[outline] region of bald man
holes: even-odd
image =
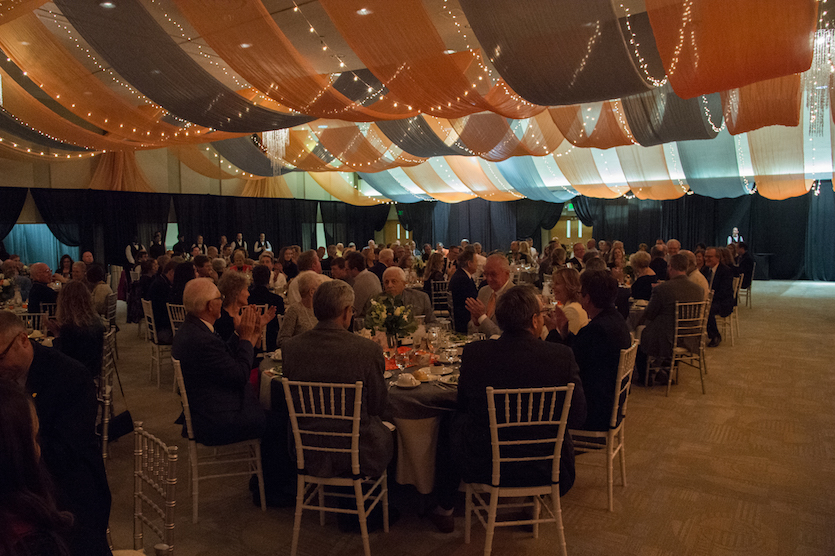
[[[428,324],[436,321],[432,304],[427,294],[423,291],[410,288],[406,288],[406,278],[405,273],[401,267],[392,266],[386,269],[383,274],[383,281],[384,293],[395,298],[395,304],[399,304],[398,301],[402,301],[403,306],[411,306],[413,317],[424,316],[424,322]],[[364,313],[366,313],[371,304],[371,299],[366,303]],[[379,301],[383,294],[371,298]]]
[[[510,267],[506,256],[501,253],[489,256],[484,267],[484,278],[488,285],[480,289],[477,300],[470,298],[466,300],[465,305],[471,316],[469,327],[470,332],[480,332],[486,334],[488,337],[501,334],[501,330],[496,320],[495,309],[497,299],[514,285],[510,278]]]
[[[48,285],[52,278],[52,273],[47,265],[41,262],[33,264],[30,268],[30,277],[33,282],[29,295],[28,308],[28,313],[42,313],[41,303],[56,303],[58,294]]]

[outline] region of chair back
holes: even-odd
[[[116,370],[116,350],[115,346],[116,338],[116,328],[111,328],[108,332],[104,334],[103,340],[102,363],[102,369],[99,378],[99,386],[100,398],[105,393],[106,389],[112,385],[113,375]]]
[[[47,313],[42,312],[40,313],[17,313],[18,317],[24,325],[29,333],[37,330],[45,333],[46,329]]]
[[[556,484],[559,480],[559,465],[561,450],[575,383],[570,383],[565,386],[536,388],[502,389],[486,388],[492,452],[492,486],[500,487],[502,466],[507,463],[552,460],[552,482]],[[553,443],[553,451],[542,449]]]
[[[625,417],[632,376],[634,370],[637,351],[640,341],[634,340],[629,348],[621,350],[617,374],[615,381],[614,390],[615,395],[610,423],[610,428],[615,429]]]
[[[707,300],[699,302],[684,303],[680,302],[676,302],[676,319],[674,331],[674,347],[684,347],[692,351],[694,345],[704,341],[704,334],[711,301],[712,303],[713,292],[711,291]]]
[[[151,338],[154,344],[158,344],[158,341],[156,325],[154,318],[152,304],[150,300],[143,299],[142,302],[143,311],[145,318],[148,330],[151,335]]]
[[[176,334],[179,328],[184,321],[186,314],[185,306],[181,304],[176,304],[166,303],[167,310],[173,334]]]
[[[334,454],[350,454],[352,474],[356,477],[360,476],[359,453],[359,437],[363,383],[359,380],[353,384],[291,381],[283,377],[282,382],[285,394],[296,449],[297,467],[301,473],[305,468],[305,451],[325,452]]]
[[[431,281],[432,301],[433,307],[437,310],[439,307],[447,305],[447,295],[449,283],[447,280],[439,281],[433,280]]]
[[[733,278],[733,283],[732,283],[734,299],[736,302],[740,288],[742,282],[745,274],[741,274],[738,276]]]
[[[180,361],[175,359],[172,356],[172,364],[174,369],[175,379],[178,387],[182,405],[188,439],[191,441],[195,440],[188,398],[183,376]]]
[[[163,554],[174,555],[174,524],[175,515],[178,450],[177,446],[168,446],[156,437],[143,430],[141,422],[134,422],[134,429],[135,451],[134,449],[135,467],[134,478],[135,482],[134,495],[134,550],[144,549],[143,526],[147,526],[164,544]]]
[[[106,298],[106,318],[111,328],[116,328],[117,301],[118,297],[116,292],[108,294]]]
[[[41,302],[41,312],[46,313],[50,317],[55,317],[57,310],[57,303],[49,303]]]

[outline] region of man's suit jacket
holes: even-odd
[[[468,328],[475,332],[484,333],[488,338],[494,335],[500,335],[502,332],[496,320],[495,313],[492,316],[483,320],[478,326],[474,325],[471,320]],[[478,293],[478,300],[481,301],[486,309],[489,305],[489,301],[494,292],[489,285],[480,289]],[[512,281],[508,279],[504,286],[496,292],[496,300],[508,290],[514,286]]]
[[[399,297],[403,305],[412,307],[412,315],[415,317],[420,316],[424,316],[424,323],[428,324],[437,322],[432,305],[428,295],[422,291],[410,288],[406,288]],[[364,307],[363,314],[367,314],[373,300],[379,301],[387,296],[386,292],[381,292],[368,300]],[[400,303],[394,302],[397,306]]]
[[[571,382],[575,384],[569,415],[569,428],[579,428],[586,419],[586,404],[583,385],[571,350],[564,346],[540,340],[527,331],[515,333],[505,333],[498,339],[475,342],[464,347],[459,382],[456,413],[453,420],[452,433],[454,457],[461,464],[463,477],[466,482],[491,483],[491,449],[487,403],[486,387],[513,388],[563,386]],[[551,483],[551,461],[545,462],[523,462],[503,469],[502,486],[521,486]],[[563,495],[574,483],[574,452],[570,434],[565,434],[560,463],[560,491]]]
[[[625,320],[615,308],[611,307],[604,310],[592,319],[576,335],[570,334],[564,341],[556,330],[549,333],[548,340],[569,345],[572,349],[579,368],[580,376],[583,382],[588,412],[586,422],[582,428],[586,430],[604,431],[609,429],[614,399],[615,382],[621,350],[629,348],[632,342]]]
[[[34,355],[26,382],[26,389],[32,396],[40,424],[39,439],[43,461],[55,484],[59,509],[72,512],[75,517],[69,541],[72,555],[110,556],[106,535],[110,513],[111,497],[101,453],[95,433],[95,424],[98,407],[93,381],[88,371],[82,364],[54,349],[32,342]]]
[[[454,328],[456,332],[466,334],[471,317],[465,305],[466,298],[478,298],[478,291],[472,278],[468,275],[464,269],[459,268],[451,278],[448,287],[448,289],[452,296],[454,319]]]
[[[666,260],[662,257],[657,257],[652,259],[648,267],[653,270],[657,275],[659,280],[667,280],[668,274],[668,264]]]
[[[383,274],[388,267],[380,261],[377,261],[374,266],[369,269],[372,273],[376,275],[382,285]]]
[[[649,322],[641,335],[641,350],[650,355],[660,357],[671,357],[677,315],[676,310],[676,302],[686,303],[704,301],[704,292],[701,286],[689,280],[685,274],[671,279],[657,286],[653,291],[642,319]],[[692,350],[696,348],[697,344],[685,346]]]
[[[325,321],[317,324],[313,329],[287,340],[282,349],[284,376],[291,380],[319,382],[352,383],[359,381],[363,382],[360,430],[360,473],[370,476],[378,476],[385,470],[393,455],[393,441],[391,432],[383,423],[380,416],[386,407],[388,393],[384,379],[385,363],[381,347],[372,341],[353,334],[333,323]],[[308,474],[327,477],[340,476],[351,472],[349,455],[323,452],[305,452],[305,468]],[[333,421],[321,420],[321,423],[309,422],[302,425],[313,430],[334,430]]]
[[[148,290],[147,297],[152,303],[154,322],[157,331],[171,330],[171,325],[166,305],[168,302],[172,286],[166,276],[162,275],[158,275],[151,284]]]
[[[740,288],[745,289],[750,287],[753,278],[754,266],[754,260],[751,254],[748,251],[740,256],[738,264],[739,270],[744,276]]]
[[[713,311],[723,317],[730,315],[733,310],[734,303],[733,284],[733,273],[727,266],[720,263],[715,270],[715,275],[711,282],[711,268],[706,266],[700,269],[710,285],[710,289],[714,291],[712,306]]]
[[[28,298],[28,313],[38,313],[42,312],[41,303],[56,303],[58,294],[51,288],[47,285],[42,283],[33,281]]]
[[[265,414],[249,380],[253,362],[253,346],[247,341],[240,340],[235,333],[227,343],[210,330],[204,322],[192,314],[188,314],[173,340],[172,357],[180,361],[192,417],[195,440],[206,445],[221,445],[262,437],[265,425]]]
[[[579,271],[582,271],[584,267],[582,261],[573,256],[565,262],[567,263],[565,264],[570,264],[572,268],[573,268]]]
[[[354,308],[357,317],[363,317],[365,313],[365,309],[369,301],[374,295],[379,294],[382,290],[381,284],[377,277],[370,270],[366,269],[359,273],[354,280],[352,286],[354,290],[355,297]]]

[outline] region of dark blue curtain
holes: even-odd
[[[426,201],[422,201],[415,203],[396,203],[396,209],[398,218],[403,228],[412,233],[412,238],[420,250],[427,243],[434,246],[433,242],[434,234],[434,213],[436,206],[441,203]]]
[[[0,202],[0,240],[6,237],[17,222],[20,213],[26,200],[27,188],[5,187],[2,190],[2,202]]]
[[[459,244],[462,239],[468,239],[471,243],[480,242],[485,252],[496,249],[507,249],[511,241],[517,238],[516,221],[516,209],[512,202],[491,202],[480,199],[451,204],[436,202],[432,217],[433,234],[431,240],[424,241],[433,245],[439,241],[446,245]]]
[[[820,195],[812,195],[809,201],[809,210],[807,222],[806,249],[806,276],[812,280],[835,281],[835,224],[835,194],[830,180],[824,180],[820,182]]]
[[[542,251],[541,229],[551,229],[558,223],[565,203],[544,202],[527,199],[510,202],[515,212],[516,220],[516,235],[519,240],[529,237],[533,239],[534,246],[537,250]]]
[[[596,210],[601,206],[596,201],[583,196],[577,196],[572,199],[571,203],[575,212],[575,213],[585,227],[594,227],[598,216]]]
[[[320,204],[326,239],[329,244],[340,242],[346,245],[353,241],[361,248],[369,239],[373,239],[375,232],[383,229],[387,220],[392,205],[386,204],[367,206],[356,206],[334,201],[321,201]]]
[[[80,246],[83,251],[93,251],[95,243],[95,234],[97,223],[101,213],[92,209],[90,194],[89,190],[37,189],[32,188],[31,194],[44,221],[58,241],[67,246]]]
[[[807,226],[803,225],[808,216],[810,194],[779,201],[768,200],[756,194],[751,203],[751,232],[748,237],[743,236],[753,253],[772,253],[769,262],[770,271],[768,278],[788,280],[803,278],[805,273],[806,236]]]
[[[171,196],[167,194],[88,190],[89,207],[96,213],[96,234],[103,238],[104,254],[104,261],[108,264],[126,265],[125,249],[135,236],[147,247],[153,230],[166,230],[171,204]]]

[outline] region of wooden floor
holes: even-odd
[[[733,348],[728,338],[708,353],[707,395],[702,395],[696,371],[685,371],[667,399],[663,387],[633,387],[626,421],[627,487],[615,486],[615,512],[606,510],[605,470],[578,465],[576,486],[562,499],[568,551],[570,555],[699,556],[830,556],[835,554],[835,284],[808,282],[754,282],[754,308],[740,308],[742,336]],[[148,383],[149,347],[137,338],[136,325],[123,325],[119,334],[120,368],[131,412],[151,432],[180,447],[181,457],[176,552],[180,556],[289,554],[293,509],[269,509],[265,514],[252,505],[245,479],[220,480],[201,489],[200,522],[193,526],[187,480],[188,451],[174,422],[180,411],[178,399],[173,393],[170,366],[163,371],[163,388]],[[394,502],[402,516],[389,534],[375,533],[371,536],[372,554],[390,556],[436,556],[482,554],[484,531],[476,527],[470,546],[463,542],[463,518],[456,518],[456,533],[443,536],[418,514],[416,499],[408,490],[394,489]],[[132,547],[132,442],[127,436],[113,445],[108,470],[113,499],[111,526],[116,548]],[[322,528],[312,512],[303,518],[299,553],[306,555],[363,554],[360,535],[341,534],[333,518]],[[499,530],[494,538],[494,555],[557,554],[554,527],[542,526],[539,540],[513,527]]]

